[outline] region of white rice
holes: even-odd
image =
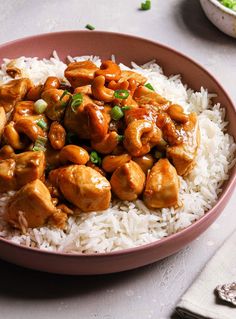
[[[201,142],[197,156],[196,165],[189,176],[184,179],[180,177],[180,196],[183,206],[176,210],[169,208],[151,211],[139,200],[132,202],[113,201],[109,209],[101,212],[83,213],[69,218],[66,231],[48,227],[43,227],[35,229],[29,229],[27,235],[21,235],[19,231],[10,229],[1,218],[8,201],[14,192],[1,195],[0,204],[0,236],[22,245],[54,251],[73,253],[80,253],[109,252],[134,247],[155,241],[174,233],[188,226],[201,217],[214,205],[221,190],[222,183],[228,179],[228,171],[235,163],[235,145],[232,137],[226,133],[225,110],[218,104],[212,105],[211,99],[216,94],[209,94],[207,90],[203,88],[197,93],[182,84],[180,75],[175,75],[168,78],[163,74],[161,67],[157,65],[154,60],[141,67],[132,62],[132,67],[147,77],[157,92],[173,102],[181,104],[187,112],[194,111],[199,115],[199,121],[201,136]],[[15,62],[17,67],[23,71],[23,76],[27,76],[36,84],[43,83],[48,76],[56,76],[65,81],[64,72],[67,65],[60,61],[55,51],[51,60],[20,57]],[[6,65],[11,60],[5,59],[0,72],[0,84],[12,80],[6,73]],[[68,61],[77,61],[90,59],[100,66],[101,61],[99,57],[86,56],[73,58],[68,56]],[[130,69],[121,64],[121,69]]]

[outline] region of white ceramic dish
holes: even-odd
[[[201,5],[206,15],[211,22],[220,30],[226,34],[232,37],[236,38],[236,12],[226,7],[217,0],[200,0]]]

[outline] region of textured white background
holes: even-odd
[[[148,318],[163,319],[170,318],[178,299],[191,283],[211,256],[235,227],[236,221],[236,200],[235,193],[219,219],[198,239],[179,253],[158,263],[140,269],[119,274],[95,277],[73,277],[45,274],[19,268],[0,261],[0,318],[19,319],[63,318],[104,319],[144,319]],[[152,10],[144,12],[138,10],[141,0],[7,0],[0,0],[0,43],[26,36],[39,33],[64,30],[81,29],[88,23],[95,25],[98,30],[121,32],[142,36],[168,45],[188,55],[199,62],[209,70],[219,79],[231,96],[236,102],[236,88],[235,83],[236,73],[236,41],[224,35],[209,23],[203,13],[197,0],[153,0]]]

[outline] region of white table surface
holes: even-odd
[[[181,296],[224,240],[234,230],[236,223],[236,192],[232,198],[219,219],[200,237],[179,253],[162,261],[140,269],[118,274],[95,277],[74,277],[46,274],[27,270],[0,261],[0,318],[13,319],[65,318],[102,319],[144,319],[148,318],[163,319],[170,318],[176,304]],[[152,10],[144,12],[138,10],[141,0],[8,0],[0,0],[0,43],[30,35],[47,32],[64,30],[81,29],[88,23],[93,24],[97,30],[103,30],[127,33],[142,36],[170,46],[190,56],[208,69],[219,79],[231,96],[236,102],[236,41],[224,35],[208,22],[203,13],[197,0],[152,0]]]

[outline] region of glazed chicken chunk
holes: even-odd
[[[137,199],[138,197],[142,192],[144,187],[145,179],[145,175],[143,171],[139,165],[135,162],[134,161],[130,161],[130,162],[124,164],[116,169],[113,174],[111,178],[111,182],[112,190],[116,196],[122,200],[126,200],[131,201]]]
[[[179,184],[178,176],[176,170],[170,163],[167,159],[160,159],[152,168],[147,178],[143,199],[144,198],[145,205],[151,209],[169,207],[177,205],[178,202]]]
[[[44,225],[54,214],[58,214],[58,210],[52,203],[50,194],[46,186],[39,180],[36,180],[32,182],[27,184],[20,189],[14,196],[11,201],[9,205],[6,213],[4,217],[6,221],[15,227],[20,229],[24,231],[29,227],[39,227]]]
[[[111,187],[109,181],[97,171],[89,167],[82,165],[71,165],[57,170],[57,180],[56,184],[59,186],[60,190],[65,198],[70,202],[80,209],[85,212],[101,210],[105,210],[109,207],[111,198],[111,193],[110,191]]]
[[[189,121],[182,126],[182,128],[185,133],[183,141],[181,144],[167,147],[167,156],[176,168],[178,175],[184,176],[188,174],[192,169],[195,164],[195,160],[200,141],[200,134],[198,124],[197,116],[194,112],[189,115]]]
[[[34,152],[28,151],[30,152],[26,152],[18,154],[13,154],[10,159],[0,160],[0,192],[5,192],[11,190],[17,190],[22,186],[34,180],[39,179],[43,176],[45,167],[45,156],[43,152]]]
[[[23,78],[21,79],[13,80],[1,86],[0,87],[0,106],[2,106],[5,110],[7,112],[11,111],[16,103],[24,98],[27,92],[32,86],[32,85],[31,81],[27,78]]]

